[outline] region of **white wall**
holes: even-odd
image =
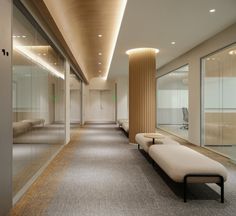
[[[201,112],[200,103],[201,99],[200,94],[201,96],[200,75],[201,72],[200,67],[200,58],[205,56],[232,43],[236,42],[236,24],[233,25],[206,41],[184,54],[157,70],[157,76],[160,76],[169,72],[184,65],[189,64],[189,78],[188,82],[189,86],[189,141],[197,145],[200,145],[200,110]]]
[[[89,85],[85,86],[84,89],[83,96],[84,108],[83,113],[84,117],[84,121],[93,121],[93,119],[90,115],[90,90],[96,90],[103,91],[108,90],[106,91],[111,91],[112,94],[115,98],[115,82],[111,80],[106,80],[99,78],[93,78],[92,80],[91,78]],[[110,105],[114,110],[115,108],[115,100],[113,100]],[[110,113],[108,113],[107,116],[108,119],[110,114]],[[94,119],[95,122],[98,119]],[[103,118],[106,119],[106,116]]]
[[[128,102],[129,101],[128,98],[129,93],[128,80],[128,76],[121,76],[116,79],[117,89],[117,119],[128,119],[128,109],[129,111]]]
[[[11,45],[12,34],[11,30],[12,24],[12,0],[0,0],[0,24],[1,28],[0,39],[0,48],[6,50],[9,54],[9,56],[3,55],[2,50],[0,50],[0,72],[1,76],[0,83],[0,215],[6,215],[10,209],[12,205],[12,141],[13,136],[12,131],[12,74],[11,58],[12,44]]]

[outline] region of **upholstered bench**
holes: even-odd
[[[175,182],[184,183],[184,200],[186,203],[187,197],[187,183],[214,183],[218,184],[221,188],[221,202],[224,203],[224,183],[227,179],[227,170],[222,164],[207,157],[202,154],[195,151],[187,147],[180,145],[151,145],[149,149],[149,155],[166,174]]]
[[[31,124],[27,122],[13,122],[13,137],[15,137],[24,133],[28,132],[30,130],[31,126]]]
[[[137,134],[136,134],[135,138],[137,145],[138,143],[138,148],[142,147],[144,151],[148,153],[149,151],[149,147],[152,145],[159,144],[164,144],[175,145],[179,145],[179,143],[166,136],[163,137],[165,138],[159,139],[161,140],[155,139],[155,143],[153,144],[153,140],[150,138],[145,137],[144,134],[146,133],[139,133]]]
[[[123,122],[121,126],[126,133],[128,134],[129,132],[129,123],[127,122]]]
[[[118,119],[117,122],[119,126],[120,128],[124,122],[128,122],[128,119]]]
[[[43,119],[29,119],[25,120],[22,120],[22,122],[29,123],[31,124],[31,127],[38,126],[36,125],[40,125],[44,126],[45,120]]]

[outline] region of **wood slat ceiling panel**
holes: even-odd
[[[114,43],[116,40],[117,34],[123,14],[126,0],[76,0],[44,0],[45,4],[47,7],[64,38],[75,58],[79,64],[85,76],[89,79],[100,76],[106,76],[109,69],[111,57],[113,53]],[[101,38],[98,37],[99,34],[103,34]],[[103,55],[97,55],[100,51]],[[99,62],[103,63],[100,65],[97,63]]]

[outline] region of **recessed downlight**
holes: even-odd
[[[236,55],[236,50],[231,50],[229,53],[229,55]]]
[[[97,54],[101,56],[103,54],[100,52]]]
[[[26,38],[25,34],[24,36],[23,34],[22,38]]]
[[[216,9],[210,9],[209,12],[212,13],[216,12]]]
[[[48,54],[44,53],[42,54],[45,56]]]
[[[97,72],[101,73],[103,71],[100,70]]]
[[[99,62],[97,63],[100,65],[103,63]]]
[[[102,34],[98,34],[98,37],[101,38],[102,36]]]
[[[177,43],[174,41],[172,41],[171,44],[174,45]]]

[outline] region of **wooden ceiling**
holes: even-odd
[[[44,0],[44,2],[47,7],[57,26],[64,38],[68,46],[83,72],[85,76],[88,80],[94,77],[102,77],[106,78],[108,74],[112,56],[114,51],[115,45],[123,15],[126,3],[126,0],[59,0]],[[97,36],[102,34],[102,37]]]

